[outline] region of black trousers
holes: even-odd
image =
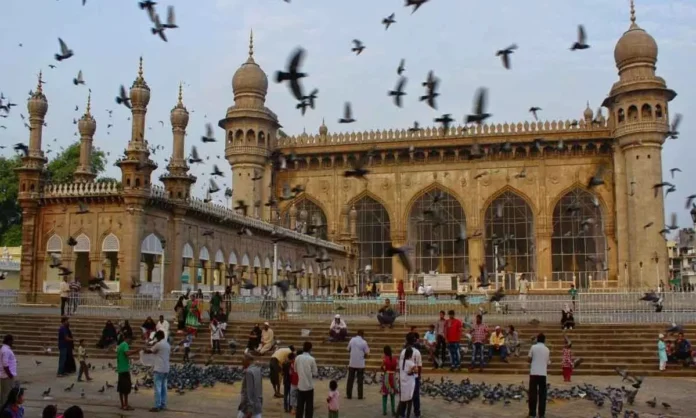
[[[362,399],[363,397],[364,372],[364,368],[349,368],[346,390],[346,396],[348,399],[352,398],[353,386],[356,375],[357,373],[357,385],[358,399]]]
[[[534,417],[543,418],[545,415],[547,395],[547,376],[530,375],[529,380],[529,416]],[[538,414],[537,411],[537,405],[538,407]]]
[[[447,343],[444,336],[438,335],[437,337],[436,344],[435,353],[435,358],[439,358],[443,366],[447,358]]]
[[[70,309],[69,302],[69,298],[65,297],[61,297],[61,316],[65,316],[65,308],[67,304],[68,306],[68,314]]]
[[[215,353],[220,354],[221,354],[220,341],[221,340],[212,340],[212,345],[213,345],[212,349],[212,353],[215,354]]]
[[[314,406],[314,390],[305,391],[297,390],[297,402],[295,418],[313,418]]]

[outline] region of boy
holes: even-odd
[[[190,362],[189,356],[190,350],[191,345],[193,341],[193,335],[189,333],[190,334],[187,334],[183,341],[184,351],[183,360],[184,364]]]
[[[89,368],[86,362],[87,357],[86,350],[84,346],[84,339],[80,339],[78,348],[77,353],[78,360],[79,364],[79,368],[77,380],[78,382],[82,382],[82,376],[84,372],[87,381],[92,381],[92,379],[89,375]]]
[[[561,363],[564,382],[571,382],[571,378],[574,364],[571,350],[572,344],[570,340],[566,340],[562,353],[562,361]]]
[[[132,387],[130,371],[130,362],[129,357],[133,355],[138,354],[136,350],[131,350],[130,347],[131,337],[128,336],[123,338],[116,351],[117,359],[117,365],[116,370],[118,374],[118,379],[117,388],[121,405],[121,409],[125,411],[131,411],[135,409],[128,404],[128,397],[131,391]]]

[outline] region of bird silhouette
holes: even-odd
[[[131,109],[131,103],[125,88],[124,85],[120,86],[119,94],[116,98],[116,102],[117,104],[121,104],[128,108],[129,109]]]
[[[500,56],[504,68],[506,69],[510,69],[510,55],[518,48],[516,44],[513,44],[508,47],[504,49],[500,50],[497,51],[496,56]]]
[[[302,64],[305,54],[305,50],[301,47],[294,50],[290,57],[289,61],[287,65],[286,71],[276,71],[276,82],[281,83],[285,81],[289,81],[289,87],[293,95],[298,101],[302,101],[303,96],[304,96],[302,87],[299,81],[302,78],[307,77],[307,73],[300,72],[300,68]]]
[[[350,102],[345,102],[344,107],[344,112],[343,117],[339,119],[338,123],[352,123],[356,121],[353,117],[352,115],[352,111]]]
[[[59,43],[60,47],[60,52],[59,54],[55,54],[55,59],[58,61],[62,61],[67,59],[73,56],[74,54],[73,50],[69,49],[66,43],[60,38],[58,38]]]
[[[395,13],[392,13],[387,17],[382,20],[382,24],[386,25],[385,26],[385,30],[387,30],[390,26],[391,24],[396,23],[395,17]]]
[[[360,55],[365,48],[364,44],[359,40],[357,39],[355,39],[352,41],[354,46],[350,50],[356,53],[356,55]]]
[[[83,86],[85,83],[83,77],[83,75],[82,70],[79,70],[77,77],[73,79],[73,84],[77,86],[78,85],[82,84]]]
[[[388,95],[394,98],[394,104],[398,107],[402,107],[402,97],[407,94],[403,91],[407,82],[407,77],[400,77],[394,90],[388,91]]]
[[[486,113],[487,99],[487,94],[488,90],[482,87],[477,90],[477,92],[475,96],[473,113],[467,116],[465,120],[466,123],[473,123],[480,124],[487,119],[493,115]]]
[[[573,51],[578,50],[582,50],[590,48],[590,47],[586,42],[586,33],[583,25],[578,25],[577,32],[577,39],[570,49]]]

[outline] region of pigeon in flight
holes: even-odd
[[[350,102],[346,102],[344,106],[344,111],[343,118],[339,119],[338,123],[352,123],[356,121],[353,117],[352,115],[352,111]]]
[[[75,54],[74,53],[61,38],[58,38],[58,39],[60,46],[60,52],[59,54],[55,54],[55,59],[58,61],[62,61],[71,57]]]
[[[590,48],[590,47],[586,42],[586,33],[583,25],[578,25],[578,36],[577,40],[572,46],[570,49],[573,51],[578,50],[582,50]]]
[[[416,12],[422,5],[429,1],[430,0],[406,0],[405,7],[413,6],[412,14]]]
[[[391,24],[396,23],[395,18],[395,13],[392,13],[392,14],[382,20],[382,24],[386,25],[385,26],[385,30],[387,30],[390,26]]]
[[[281,83],[285,81],[289,81],[289,86],[293,95],[298,101],[302,101],[304,95],[302,87],[298,80],[307,76],[307,74],[299,71],[306,51],[302,48],[297,48],[291,55],[287,66],[286,71],[276,71],[276,82]]]
[[[473,114],[467,115],[465,122],[467,123],[473,123],[480,124],[492,115],[486,112],[487,98],[487,88],[482,87],[477,90],[475,98],[474,105]]]
[[[357,39],[355,39],[352,41],[354,45],[352,49],[350,50],[356,53],[356,55],[360,55],[365,48],[364,44],[359,40]]]
[[[538,120],[538,116],[537,112],[542,110],[541,108],[537,107],[530,107],[529,112],[533,114],[535,120]]]
[[[510,68],[510,54],[511,54],[518,48],[516,44],[513,44],[508,47],[504,49],[500,50],[497,51],[496,56],[500,56],[503,64],[504,68],[509,70]]]
[[[84,85],[85,83],[83,78],[83,74],[81,70],[79,70],[77,77],[73,79],[73,84],[76,86],[81,84]]]
[[[123,84],[122,86],[121,84],[119,92],[119,96],[116,97],[116,102],[117,104],[121,104],[128,108],[129,109],[131,109],[131,103],[127,93]]]
[[[400,77],[394,90],[388,92],[388,95],[394,97],[394,104],[398,107],[402,107],[402,97],[407,94],[404,91],[405,86],[407,81],[407,77]]]

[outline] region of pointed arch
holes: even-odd
[[[364,198],[368,197],[379,203],[385,210],[389,218],[390,225],[394,223],[394,217],[391,212],[390,208],[386,201],[379,196],[375,194],[368,190],[364,190],[355,196],[350,199],[347,203],[348,208],[355,206],[355,204]]]
[[[605,199],[600,195],[595,193],[590,190],[582,183],[576,181],[571,185],[567,187],[557,194],[550,203],[548,207],[550,210],[547,212],[551,213],[551,212],[567,194],[577,189],[588,192],[592,197],[597,199],[601,209],[603,218],[608,212],[608,207]]]
[[[249,256],[245,253],[242,258],[242,260],[241,265],[247,267],[251,266],[250,265],[250,263]]]
[[[449,195],[458,202],[464,212],[466,218],[465,203],[455,190],[445,186],[439,182],[435,181],[419,191],[412,197],[406,205],[403,217],[403,225],[407,225],[414,205],[421,197],[427,194],[432,194],[438,190]]]
[[[91,244],[89,237],[84,233],[79,234],[75,239],[77,243],[73,248],[73,252],[83,252],[87,253],[90,252]]]
[[[484,223],[485,255],[487,272],[493,275],[492,280],[497,277],[503,281],[498,284],[510,289],[516,287],[516,275],[525,273],[530,281],[535,279],[536,265],[535,225],[534,212],[530,204],[522,195],[508,189],[497,195],[485,208]],[[496,266],[502,275],[495,276]]]
[[[209,251],[208,250],[206,246],[202,246],[199,251],[199,258],[198,256],[199,261],[209,261],[210,259]]]
[[[215,257],[215,263],[219,263],[224,264],[225,262],[225,258],[222,250],[220,249],[217,250]]]
[[[453,195],[435,183],[423,190],[409,205],[408,217],[406,221],[409,244],[414,248],[414,266],[417,273],[427,273],[431,271],[442,273],[458,274],[464,277],[468,271],[468,257],[465,238],[466,230],[466,216],[461,202]],[[433,215],[424,216],[425,211],[432,211]]]
[[[195,258],[194,257],[194,253],[193,248],[190,243],[185,243],[182,250],[182,258],[191,259]]]
[[[159,255],[163,253],[163,249],[160,238],[156,234],[152,233],[144,238],[141,244],[141,254],[150,254]]]
[[[103,252],[120,252],[120,241],[114,233],[110,233],[110,234],[103,238],[101,250]]]
[[[608,268],[607,255],[607,241],[605,233],[604,213],[601,202],[598,196],[583,187],[575,187],[560,196],[553,207],[552,218],[552,224],[553,230],[551,242],[553,280],[572,281],[580,288],[588,288],[591,280],[606,280]]]
[[[254,255],[253,266],[255,268],[260,268],[261,266],[261,261],[258,255],[256,255],[255,257]]]
[[[232,250],[229,255],[228,260],[228,264],[231,265],[237,265],[238,263],[238,261],[236,253]]]
[[[328,212],[323,204],[312,196],[306,193],[302,193],[301,195],[291,201],[284,210],[281,215],[281,225],[286,228],[290,228],[290,209],[294,204],[297,210],[296,229],[305,233],[308,231],[308,226],[320,224],[325,226],[328,225]],[[328,227],[320,228],[318,237],[321,239],[327,239],[327,233]],[[301,215],[302,211],[307,211],[307,216],[306,220],[301,220]]]
[[[371,265],[373,274],[377,274],[391,276],[392,272],[392,258],[386,255],[387,251],[391,246],[392,242],[391,237],[391,218],[384,204],[369,194],[362,194],[362,196],[350,205],[357,210],[356,229],[359,252],[358,257],[359,268],[363,269],[368,265]]]
[[[270,269],[272,268],[272,264],[270,259],[267,255],[264,260],[264,266],[262,266],[266,269]]]
[[[505,193],[509,192],[518,196],[522,198],[527,204],[531,209],[533,213],[538,213],[538,209],[531,198],[525,193],[513,186],[509,185],[506,185],[501,188],[489,196],[482,206],[482,214],[481,218],[484,218],[486,209],[488,208],[493,201]]]
[[[60,253],[62,252],[63,242],[62,238],[58,235],[54,233],[47,241],[46,246],[46,252],[49,253]]]

